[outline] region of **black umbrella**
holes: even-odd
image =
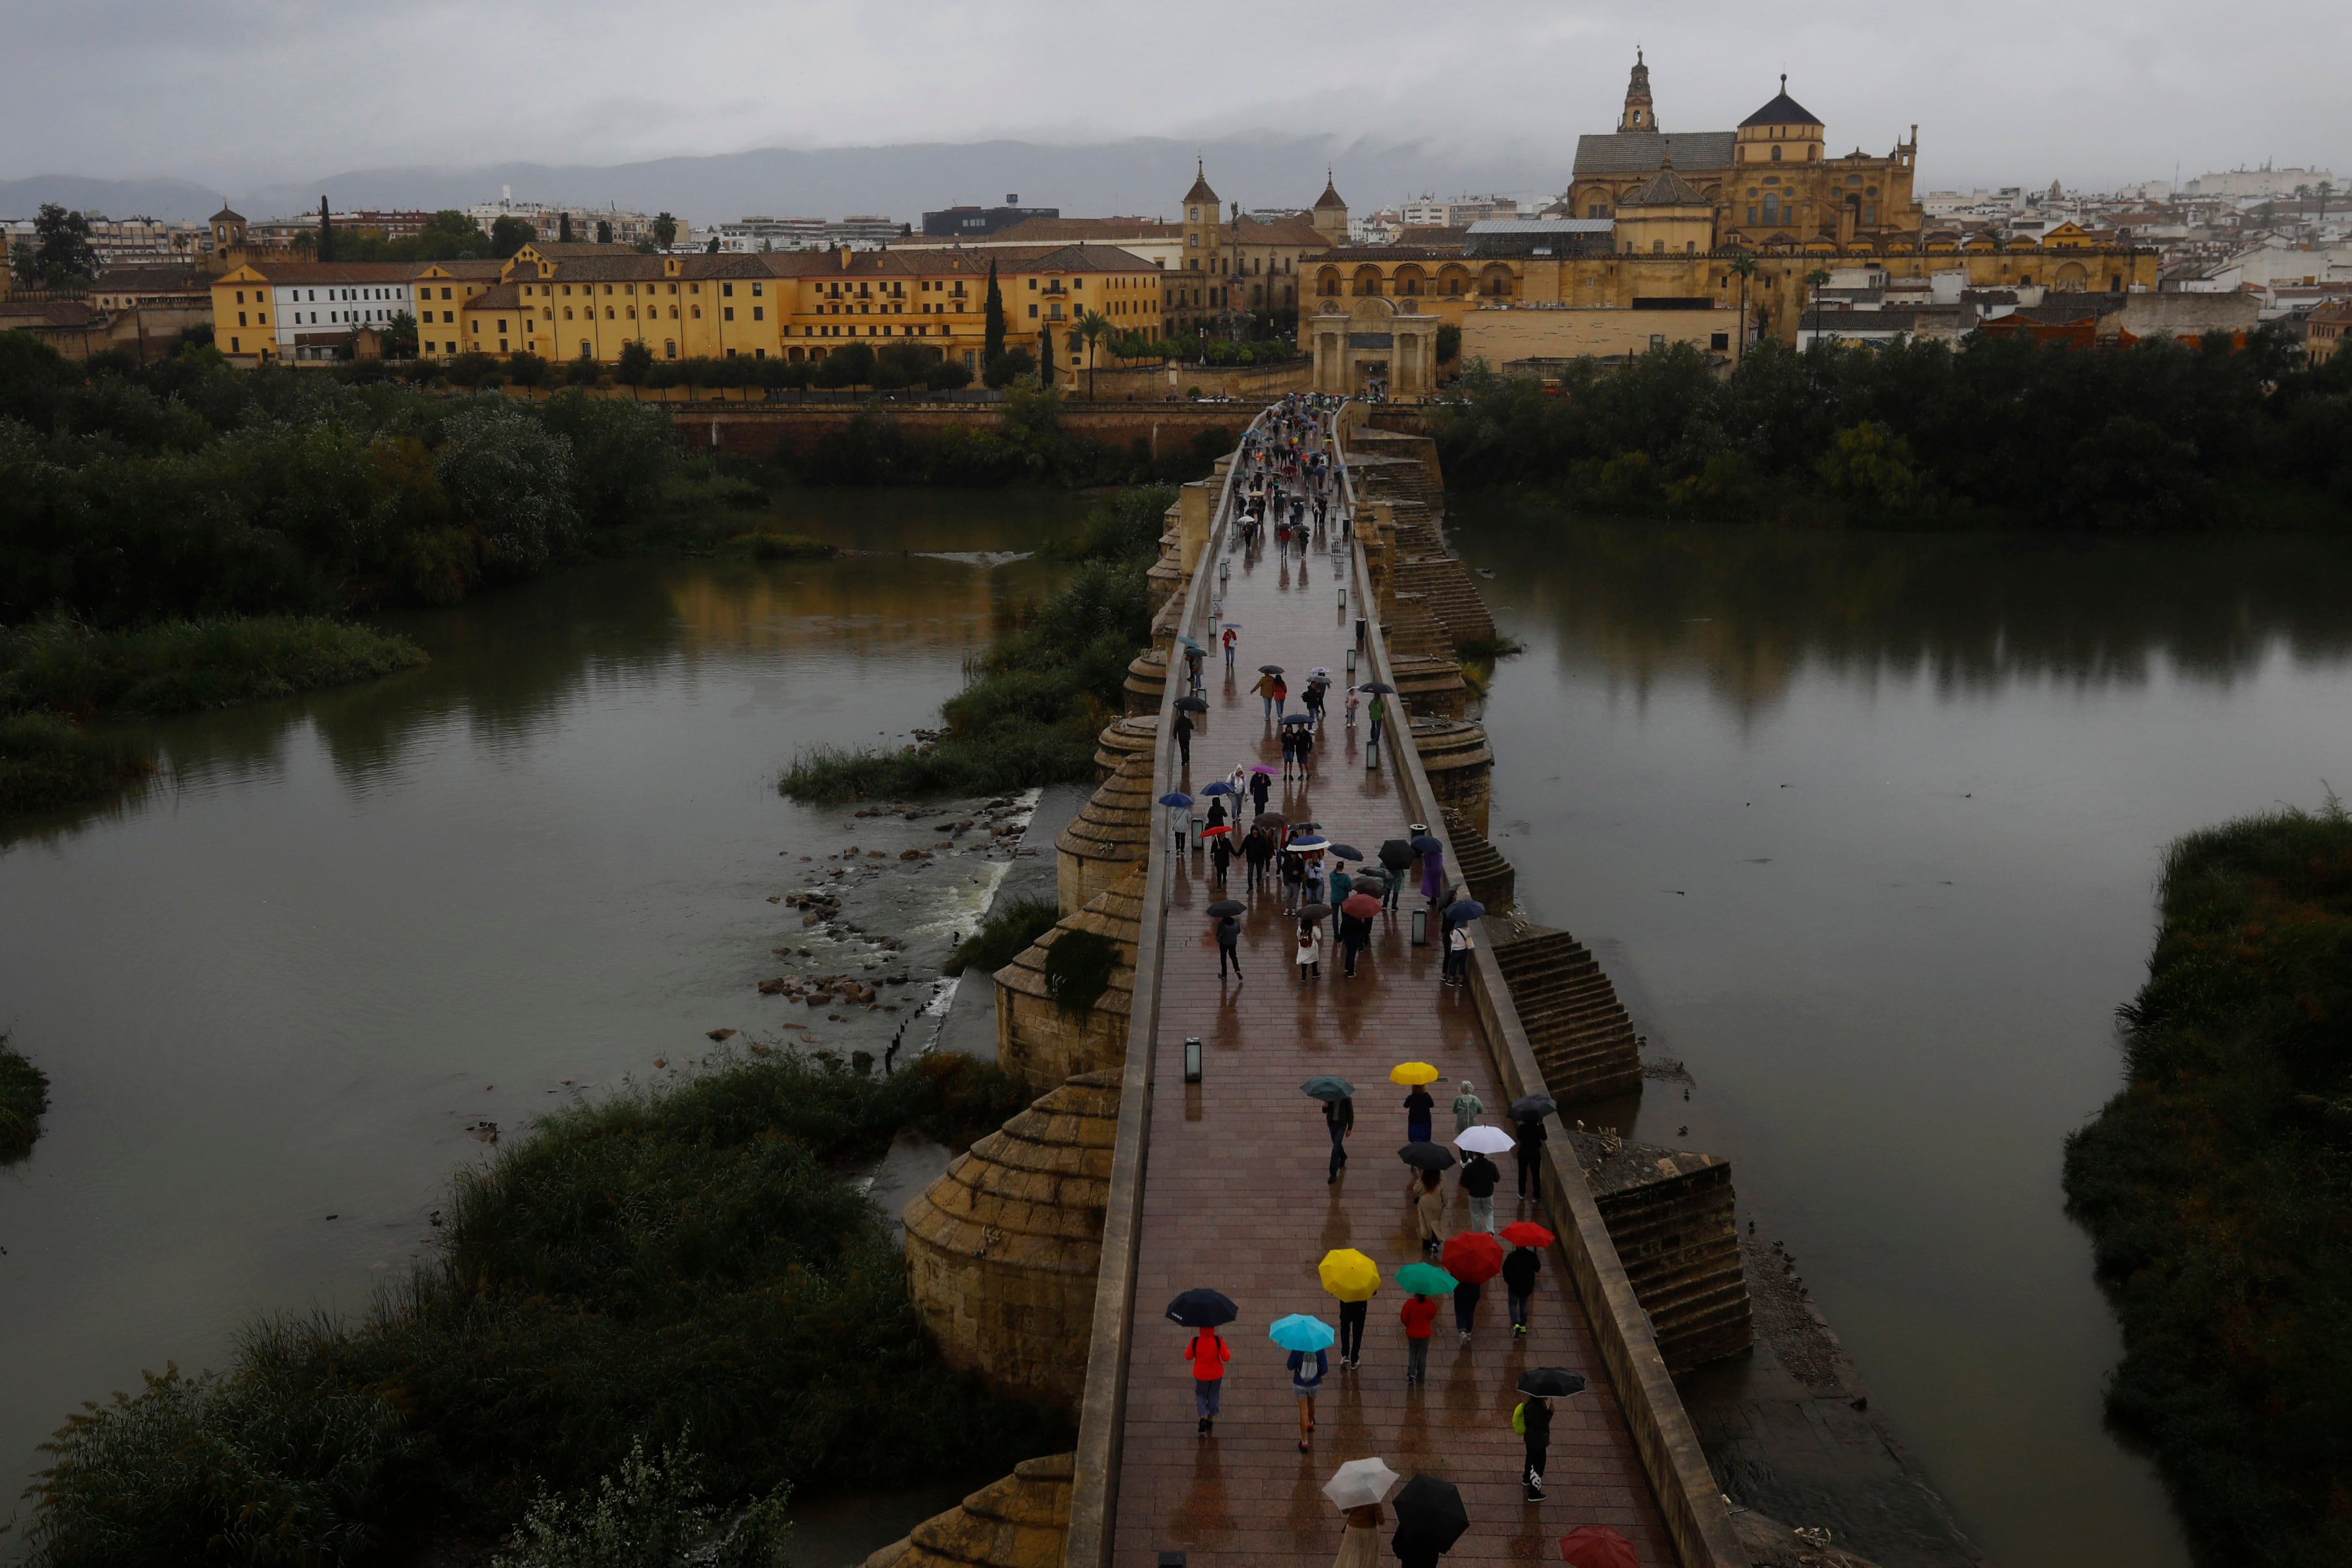
[[[1246,906],[1240,901],[1228,899],[1217,900],[1206,907],[1206,913],[1213,917],[1238,916],[1246,912]]]
[[[1174,705],[1178,710],[1192,712],[1204,713],[1209,710],[1209,705],[1205,699],[1195,696],[1187,696],[1179,699]]]
[[[1276,812],[1268,811],[1257,814],[1253,819],[1253,826],[1262,825],[1277,833],[1289,826],[1287,818]]]
[[[1520,1377],[1517,1385],[1518,1392],[1539,1397],[1564,1397],[1583,1392],[1587,1385],[1585,1378],[1575,1373],[1554,1367],[1531,1368]]]
[[[1398,1151],[1401,1161],[1417,1169],[1428,1171],[1440,1171],[1452,1167],[1456,1162],[1453,1153],[1444,1145],[1426,1142],[1407,1143]]]
[[[1391,1502],[1398,1518],[1398,1535],[1442,1552],[1450,1549],[1468,1529],[1468,1517],[1458,1489],[1452,1483],[1423,1474],[1415,1474]]]
[[[1352,846],[1336,843],[1328,847],[1328,853],[1336,860],[1360,860],[1364,858],[1362,853]]]
[[[1378,694],[1392,694],[1396,689],[1388,683],[1375,680],[1360,683],[1357,689],[1360,691]]]
[[[1262,674],[1279,676],[1284,673],[1284,667],[1270,664],[1258,667]]]
[[[1514,1100],[1507,1109],[1507,1113],[1513,1121],[1539,1121],[1556,1112],[1558,1108],[1555,1100],[1548,1094],[1534,1093]]]
[[[1221,1292],[1209,1288],[1195,1288],[1182,1292],[1171,1301],[1166,1312],[1170,1321],[1188,1328],[1215,1327],[1234,1321],[1238,1314],[1236,1305]]]
[[[1328,904],[1318,902],[1305,905],[1297,910],[1297,916],[1303,922],[1315,923],[1328,918],[1333,911]]]
[[[1284,726],[1296,726],[1311,724],[1314,721],[1313,715],[1307,713],[1295,713],[1285,716],[1281,721]]]
[[[1396,858],[1409,860],[1414,853],[1410,841],[1401,838],[1392,838],[1382,843],[1378,852],[1384,863],[1390,858]]]

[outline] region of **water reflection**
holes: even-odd
[[[2305,662],[2352,658],[2352,630],[2341,601],[2342,547],[2326,539],[2286,536],[2148,539],[1814,532],[1612,520],[1570,520],[1553,503],[1517,494],[1465,497],[1454,504],[1454,524],[1498,565],[1486,596],[1555,626],[1564,655],[1604,666],[1611,679],[1639,696],[1666,671],[1699,670],[1727,704],[1748,710],[1781,702],[1797,670],[1812,662],[1851,679],[1927,677],[1940,697],[1958,697],[2027,677],[2080,688],[2146,683],[2158,661],[2197,680],[2226,685],[2249,674],[2276,645]]]

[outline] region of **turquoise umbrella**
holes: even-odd
[[[1429,1264],[1417,1262],[1400,1268],[1395,1276],[1397,1284],[1412,1295],[1450,1295],[1458,1287],[1458,1280],[1446,1270]]]
[[[1336,1342],[1336,1331],[1318,1319],[1305,1314],[1292,1314],[1275,1321],[1269,1327],[1268,1336],[1276,1345],[1286,1350],[1310,1353],[1326,1349]]]

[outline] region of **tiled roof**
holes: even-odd
[[[99,312],[84,300],[0,300],[0,329],[75,328],[93,325],[99,319]]]
[[[1220,200],[1205,180],[1204,165],[1196,168],[1196,181],[1182,199],[1185,204],[1200,203],[1213,205]]]
[[[1406,260],[1444,262],[1463,260],[1458,252],[1451,249],[1399,245],[1335,247],[1316,258],[1318,263],[1355,263]]]
[[[1399,230],[1394,243],[1404,247],[1432,249],[1457,248],[1467,240],[1469,230],[1467,226],[1404,226]]]
[[[1822,121],[1793,100],[1785,90],[1786,78],[1784,74],[1781,79],[1781,90],[1769,102],[1740,122],[1742,127],[1779,125],[1822,125]]]
[[[1672,206],[1687,205],[1710,206],[1707,199],[1677,174],[1670,165],[1664,166],[1635,190],[1622,196],[1619,201],[1620,207],[1637,206]]]
[[[1265,222],[1244,216],[1236,237],[1242,244],[1286,245],[1320,248],[1328,245],[1330,237],[1314,228],[1310,220],[1295,216],[1269,222]]]
[[[226,205],[216,213],[207,222],[214,223],[241,223],[246,221],[243,216]]]
[[[1344,208],[1346,204],[1337,192],[1330,172],[1327,170],[1327,186],[1314,205],[1314,210],[1320,211],[1335,207]]]
[[[562,241],[548,237],[530,242],[530,248],[551,259],[641,254],[634,244]]]
[[[521,304],[519,283],[508,282],[494,285],[469,298],[464,304],[465,310],[526,310]]]
[[[409,282],[419,269],[415,262],[333,262],[257,260],[243,263],[274,285],[348,285],[404,284]]]
[[[994,251],[1001,267],[1013,266],[1027,271],[1156,272],[1162,270],[1150,261],[1113,246],[1076,244],[1056,247],[1009,247]]]
[[[1728,169],[1732,164],[1737,132],[1709,132],[1666,134],[1648,131],[1580,135],[1572,173],[1579,177],[1654,173],[1664,165],[1669,151],[1681,168],[1696,170]]]
[[[436,261],[420,264],[415,274],[421,278],[427,271],[437,270],[453,279],[497,279],[507,263],[494,258],[467,258]]]
[[[154,292],[202,292],[209,288],[210,278],[204,268],[173,264],[129,264],[109,268],[89,287],[93,293]]]
[[[703,255],[675,257],[628,252],[574,258],[568,255],[548,258],[554,268],[551,276],[557,280],[571,282],[659,281],[667,279],[755,279],[775,275],[763,263],[776,258],[750,255]],[[670,272],[666,263],[677,262],[677,271]]]

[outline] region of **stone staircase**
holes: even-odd
[[[1471,897],[1486,908],[1490,918],[1506,915],[1515,907],[1516,868],[1460,812],[1449,807],[1443,809],[1443,819],[1454,854],[1451,868],[1467,887]]]
[[[1463,562],[1446,551],[1435,525],[1400,508],[1396,513],[1393,581],[1397,592],[1418,595],[1456,648],[1466,642],[1492,642],[1496,635],[1492,615]]]
[[[1530,925],[1508,935],[1497,935],[1494,949],[1549,1092],[1563,1105],[1635,1091],[1641,1084],[1639,1055],[1633,1030],[1611,981],[1587,949],[1567,931]]]

